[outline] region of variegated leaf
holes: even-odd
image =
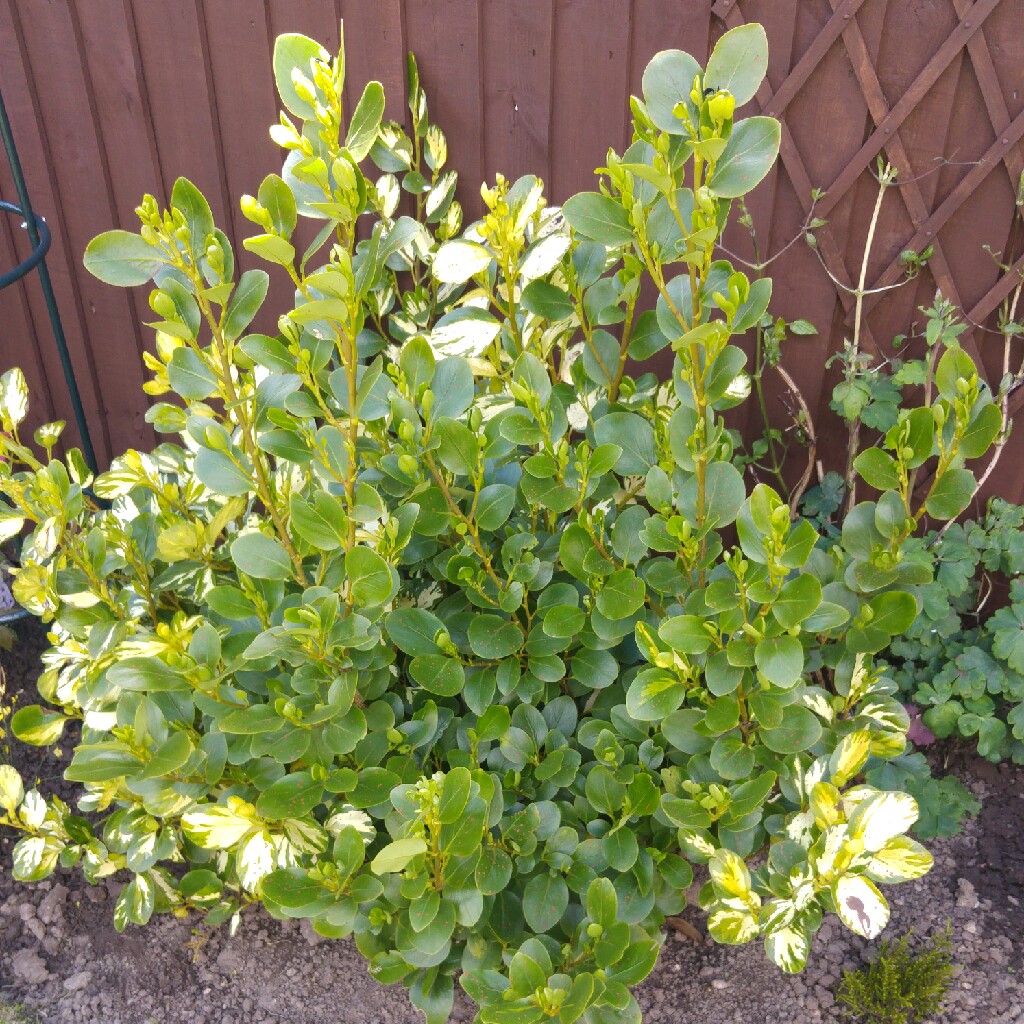
[[[919,813],[916,801],[909,794],[898,792],[881,792],[858,804],[849,819],[851,834],[863,841],[864,849],[870,852],[881,850],[889,840],[906,832],[916,821]]]
[[[811,791],[810,798],[810,809],[814,816],[815,823],[818,827],[823,829],[835,824],[839,821],[839,807],[840,795],[838,789],[829,783],[821,782],[815,784]]]
[[[0,810],[7,812],[13,812],[21,802],[25,794],[21,777],[18,771],[12,765],[0,764]]]
[[[716,851],[709,864],[710,875],[715,888],[721,895],[734,897],[747,900],[751,894],[751,881],[749,872],[743,860],[736,853],[724,848]]]
[[[922,845],[909,837],[900,835],[890,840],[872,859],[865,872],[873,881],[884,884],[904,882],[921,877],[929,871],[933,864],[933,858],[930,852]]]
[[[720,903],[715,905],[708,919],[708,930],[714,940],[724,944],[742,944],[750,941],[757,935],[759,930],[756,916],[748,908],[729,906]],[[728,901],[733,904],[738,901]]]
[[[239,814],[226,805],[210,805],[198,810],[188,812],[181,816],[183,829],[188,838],[204,849],[227,849],[235,846],[249,830],[253,828],[253,821],[249,818]]]
[[[275,847],[269,834],[264,830],[255,831],[241,842],[237,850],[236,867],[240,883],[249,892],[255,891],[260,881],[273,870]]]
[[[830,773],[833,784],[841,788],[861,771],[871,752],[872,742],[872,734],[867,730],[858,730],[843,737],[830,758]]]
[[[786,973],[794,974],[800,972],[805,966],[810,946],[809,938],[804,932],[792,927],[782,927],[768,933],[765,938],[765,949],[769,958]]]
[[[844,924],[853,931],[865,938],[872,939],[878,936],[888,923],[889,909],[887,902],[872,881],[864,877],[855,875],[844,875],[833,885],[832,894],[839,915]]]

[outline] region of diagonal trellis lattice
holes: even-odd
[[[844,46],[873,126],[865,140],[825,192],[814,213],[827,219],[882,154],[903,172],[896,185],[914,230],[900,248],[919,251],[932,246],[929,268],[939,290],[964,312],[969,323],[978,324],[986,320],[1019,282],[1024,269],[1024,255],[1017,256],[1008,273],[1003,273],[981,298],[966,309],[938,233],[989,176],[1002,167],[1016,193],[1024,164],[1021,141],[1024,136],[1024,111],[1011,117],[982,28],[1001,0],[952,0],[958,22],[895,104],[889,105],[856,15],[866,0],[828,0],[832,12],[812,42],[775,91],[766,79],[755,99],[762,113],[783,119],[781,161],[806,213],[811,211],[812,182],[800,152],[783,116],[787,105],[799,94],[832,46]],[[995,141],[939,205],[930,210],[914,172],[900,129],[944,73],[965,49],[978,81]],[[828,224],[817,232],[820,256],[832,278],[842,282],[853,281],[841,244]],[[894,258],[869,286],[871,292],[863,303],[865,314],[877,305],[885,288],[896,283],[904,273],[898,259]],[[711,12],[729,29],[746,22],[737,0],[715,0]],[[968,353],[982,366],[977,340],[970,331],[961,339]],[[849,323],[855,301],[850,292],[835,288]],[[878,353],[878,344],[865,323],[863,338],[868,349]]]
[[[867,283],[868,293],[863,301],[862,346],[873,355],[884,356],[870,315],[905,274],[897,252],[932,250],[926,267],[937,289],[963,313],[970,327],[960,340],[983,373],[986,367],[979,339],[993,313],[1020,284],[1024,270],[1024,254],[1010,252],[1011,267],[1000,273],[981,295],[964,294],[962,264],[953,269],[949,245],[959,243],[950,225],[956,215],[963,216],[980,189],[1009,184],[1010,196],[1017,195],[1024,169],[1024,109],[1012,115],[984,29],[1001,0],[950,0],[955,23],[891,105],[880,75],[879,54],[871,51],[858,17],[870,9],[863,0],[827,0],[828,6],[811,42],[775,88],[766,78],[755,98],[761,112],[782,121],[780,165],[794,189],[804,215],[826,219],[854,201],[854,192],[881,157],[899,170],[894,189],[902,202],[909,228],[903,237],[888,240],[893,255]],[[992,141],[937,204],[927,198],[911,161],[912,143],[907,140],[908,119],[939,92],[937,85],[944,76],[956,76],[960,60],[968,61],[980,91],[980,100],[969,96],[974,137],[990,126]],[[794,100],[816,85],[813,77],[832,50],[842,47],[852,73],[845,87],[863,103],[868,120],[862,143],[830,181],[813,181],[797,138],[785,121]],[[832,281],[843,330],[852,324],[856,300],[850,287],[857,279],[847,260],[859,262],[860,254],[847,234],[829,222],[815,231],[819,258]],[[745,17],[738,0],[715,0],[710,11],[727,30],[759,18]],[[1024,387],[1010,399],[1011,414],[1024,407]],[[989,359],[987,370],[990,382],[995,385],[1000,368]],[[820,410],[827,390],[818,376]],[[815,185],[822,194],[816,203],[811,196]],[[888,216],[887,227],[891,234],[894,218]],[[1004,223],[1013,221],[1012,208]],[[989,31],[1000,42],[998,31]]]

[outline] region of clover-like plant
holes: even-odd
[[[967,356],[954,346],[937,363],[935,399],[904,414],[857,466],[881,497],[856,506],[832,541],[761,484],[748,494],[722,414],[749,395],[743,350],[733,342],[764,315],[772,291],[715,256],[732,201],[758,184],[777,157],[780,127],[771,117],[733,118],[763,80],[768,48],[760,26],[742,26],[721,38],[705,69],[680,50],[656,55],[633,102],[634,140],[622,156],[610,151],[599,189],[551,209],[538,179],[499,180],[482,191],[486,214],[463,233],[444,147],[412,68],[412,136],[382,121],[382,88],[371,82],[349,119],[342,112],[344,63],[302,36],[281,37],[273,63],[286,112],[272,134],[289,156],[241,207],[259,231],[243,243],[294,285],[295,304],[253,331],[269,280],[261,269],[237,274],[231,247],[196,187],[179,179],[167,210],[145,198],[139,234],[113,230],[90,243],[85,263],[103,281],[129,287],[154,282],[155,350],[149,419],[169,440],[148,453],[129,451],[93,480],[78,454],[42,460],[17,435],[26,410],[22,375],[4,376],[0,440],[3,535],[27,529],[15,586],[21,604],[53,625],[40,688],[47,705],[18,710],[13,729],[28,742],[53,743],[72,717],[83,730],[66,777],[85,786],[79,816],[2,770],[3,822],[26,833],[14,851],[15,874],[30,881],[77,862],[89,879],[129,872],[114,914],[119,928],[162,910],[236,923],[253,902],[335,937],[353,935],[378,980],[402,983],[431,1023],[448,1019],[457,974],[484,1022],[639,1021],[631,990],[655,965],[665,919],[682,911],[696,864],[710,873],[699,895],[714,939],[732,944],[759,938],[784,971],[801,970],[825,911],[868,938],[881,932],[889,912],[877,885],[920,876],[932,858],[905,833],[918,814],[912,797],[859,783],[864,768],[903,752],[908,721],[893,684],[870,660],[917,616],[915,589],[932,578],[927,551],[903,546],[924,516],[956,517],[974,489],[964,458],[980,455],[993,437],[990,400]],[[633,367],[666,348],[675,354],[670,380]],[[321,227],[308,248],[297,243],[299,217]],[[653,282],[657,308],[643,308],[643,282]],[[923,506],[912,494],[930,472]]]

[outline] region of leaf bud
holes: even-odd
[[[240,210],[247,219],[256,223],[262,223],[263,219],[264,209],[255,197],[245,193],[240,200]]]
[[[720,125],[732,119],[735,107],[735,99],[729,91],[721,90],[708,101],[708,112],[712,121]]]
[[[150,293],[149,300],[150,308],[165,320],[172,320],[177,319],[177,309],[173,300],[167,293],[158,289]]]

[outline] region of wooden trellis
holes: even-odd
[[[210,196],[215,214],[237,244],[247,229],[235,202],[280,162],[265,132],[276,111],[270,63],[273,36],[283,31],[306,31],[332,48],[345,18],[352,93],[373,77],[388,91],[388,116],[403,118],[403,53],[415,50],[435,117],[447,132],[467,211],[476,211],[479,180],[531,172],[543,175],[555,202],[590,186],[608,147],[628,145],[628,95],[639,92],[643,68],[657,50],[679,46],[703,60],[721,32],[747,21],[764,23],[770,46],[769,76],[745,113],[763,111],[783,121],[780,164],[749,199],[761,254],[776,254],[798,233],[812,210],[829,223],[816,230],[817,253],[798,240],[772,266],[775,312],[813,321],[820,333],[788,342],[783,357],[815,415],[825,466],[841,463],[843,442],[828,404],[838,371],[825,365],[851,331],[854,297],[831,281],[856,283],[877,186],[872,176],[879,156],[900,170],[886,195],[868,270],[862,341],[866,351],[887,359],[894,336],[914,333],[937,288],[975,325],[962,339],[994,384],[1001,372],[1002,340],[991,333],[997,311],[1024,272],[1024,232],[1013,233],[1014,199],[1024,162],[1024,0],[495,0],[200,0],[174,5],[145,0],[0,0],[0,81],[36,203],[55,235],[50,264],[102,461],[127,446],[149,444],[139,353],[148,342],[138,323],[149,316],[144,294],[128,296],[89,280],[79,260],[88,237],[111,226],[133,227],[132,210],[143,190],[165,197],[176,174],[188,174]],[[0,366],[22,364],[35,391],[37,416],[70,416],[55,357],[48,349],[38,296],[24,286],[0,293]],[[1012,499],[1024,498],[1024,429],[1002,459],[998,490]],[[0,225],[0,263],[15,263],[25,248],[15,225]],[[933,252],[915,280],[886,292],[904,278],[901,251]],[[785,389],[773,381],[769,407],[785,423]],[[751,258],[750,241],[739,228],[727,240],[734,252]],[[983,243],[1014,262],[1007,274],[982,250]],[[11,184],[0,176],[0,197],[8,197]]]

